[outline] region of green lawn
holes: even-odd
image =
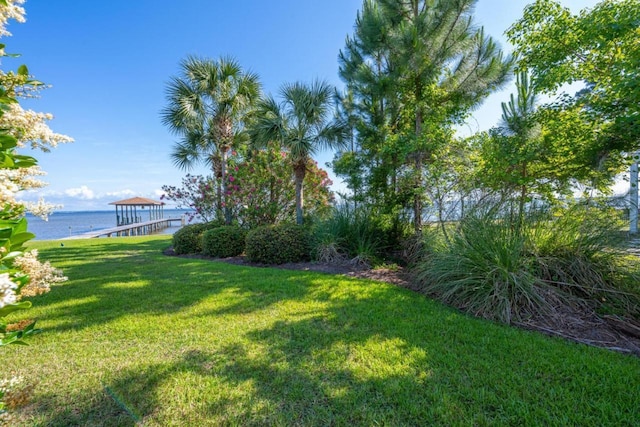
[[[170,245],[170,236],[100,239],[34,243],[43,258],[64,269],[70,281],[33,300],[35,308],[25,314],[38,318],[43,333],[32,339],[30,347],[12,346],[2,349],[4,372],[15,371],[39,382],[31,404],[18,414],[24,426],[130,426],[291,425],[637,425],[640,419],[640,359],[567,342],[468,317],[407,290],[385,284],[315,273],[243,267],[202,260],[163,256],[161,251]]]

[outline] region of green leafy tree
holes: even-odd
[[[536,89],[541,92],[553,93],[567,83],[582,82],[586,85],[584,90],[563,100],[563,109],[576,108],[589,120],[601,124],[593,144],[599,146],[601,150],[592,150],[602,157],[612,151],[634,151],[640,148],[640,87],[637,83],[640,79],[640,0],[601,1],[593,9],[584,9],[576,15],[555,0],[537,0],[525,8],[523,17],[511,26],[506,33],[519,58],[519,68],[530,71]]]
[[[519,229],[524,223],[526,204],[535,196],[540,197],[548,204],[554,204],[559,194],[570,195],[577,185],[601,189],[611,182],[606,178],[616,175],[619,158],[611,154],[604,158],[598,166],[591,162],[599,156],[592,150],[599,149],[594,143],[594,135],[598,135],[599,123],[590,121],[576,108],[565,109],[554,105],[537,107],[535,88],[525,72],[520,72],[516,83],[517,95],[512,94],[509,102],[501,104],[503,112],[500,126],[472,138],[478,151],[476,161],[477,180],[481,185],[499,193],[502,199],[516,202],[512,208],[512,224]]]
[[[265,225],[272,225],[284,222],[293,222],[296,218],[295,193],[295,184],[292,178],[291,164],[288,152],[281,152],[271,145],[265,149],[257,150],[250,152],[246,159],[233,165],[228,176],[229,181],[228,185],[229,199],[236,217],[241,225],[252,228]],[[321,217],[329,211],[333,196],[329,188],[331,182],[326,171],[319,168],[313,160],[309,159],[306,165],[305,180],[305,215]]]
[[[172,155],[175,164],[182,169],[189,169],[198,163],[203,162],[212,168],[213,175],[218,181],[218,206],[226,205],[227,166],[229,154],[240,142],[245,141],[247,136],[245,131],[246,119],[260,96],[261,88],[258,77],[255,73],[244,71],[237,61],[231,58],[222,58],[214,60],[189,57],[181,63],[182,75],[171,79],[167,87],[167,106],[161,113],[163,123],[173,132],[181,137],[181,141],[175,145]],[[231,210],[225,206],[224,216],[226,223],[231,223]]]
[[[295,185],[296,223],[302,225],[304,216],[303,205],[304,196],[303,185],[311,157],[320,150],[326,148],[335,148],[343,145],[348,133],[348,127],[339,120],[332,119],[333,95],[334,91],[326,82],[316,81],[309,85],[298,82],[284,85],[280,91],[282,101],[278,102],[271,96],[265,97],[258,105],[252,128],[252,134],[256,143],[263,146],[273,142],[289,153],[289,160],[293,168]]]
[[[495,189],[499,188],[508,192],[515,190],[519,192],[517,199],[518,208],[517,212],[518,224],[522,224],[524,217],[525,205],[529,198],[531,189],[541,178],[539,173],[540,164],[544,162],[545,147],[542,142],[541,127],[536,116],[536,98],[535,90],[526,73],[522,72],[517,75],[516,87],[517,95],[512,94],[508,103],[502,103],[502,122],[499,128],[493,129],[482,148],[485,168],[481,172],[482,179]]]
[[[395,223],[399,221],[397,213],[404,208],[405,202],[400,185],[406,155],[405,148],[397,136],[400,110],[396,87],[392,74],[394,64],[391,60],[390,23],[377,1],[365,1],[357,15],[353,35],[347,36],[345,47],[339,52],[339,73],[348,88],[340,109],[348,118],[351,128],[355,130],[355,149],[347,153],[340,153],[334,160],[333,167],[336,174],[345,178],[355,195],[356,188],[362,188],[359,198],[384,215],[393,215]]]
[[[350,89],[355,91],[365,118],[374,118],[379,133],[373,137],[383,141],[385,146],[380,152],[392,153],[397,156],[391,163],[396,178],[404,172],[399,163],[410,167],[411,173],[404,175],[411,181],[409,185],[413,200],[414,227],[417,231],[421,230],[426,167],[431,162],[439,144],[446,143],[454,125],[462,120],[469,110],[505,81],[511,66],[511,58],[504,58],[494,41],[473,23],[472,12],[475,0],[448,2],[417,0],[366,0],[357,21],[355,35],[347,40],[346,48],[341,54],[341,75]],[[396,187],[402,186],[394,181]]]

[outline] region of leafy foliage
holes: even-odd
[[[565,102],[564,109],[579,109],[589,120],[599,123],[600,129],[592,143],[600,145],[604,153],[612,151],[633,151],[637,149],[640,138],[640,126],[638,110],[640,103],[639,71],[640,53],[638,46],[640,19],[638,12],[640,5],[639,0],[601,1],[593,9],[584,9],[577,16],[554,0],[538,0],[525,8],[524,16],[510,27],[507,34],[519,57],[519,67],[531,71],[536,88],[541,91],[553,93],[564,84],[583,81],[586,88]]]
[[[26,204],[16,200],[16,193],[44,185],[31,179],[30,175],[43,174],[37,167],[37,160],[33,157],[20,154],[16,149],[24,147],[26,142],[31,142],[31,146],[47,152],[59,142],[69,142],[71,138],[53,133],[45,123],[51,116],[25,111],[20,106],[17,97],[35,91],[42,83],[31,78],[27,65],[20,65],[16,72],[0,70],[0,347],[12,344],[26,344],[25,339],[39,331],[35,326],[35,320],[10,325],[7,317],[15,312],[31,308],[31,303],[21,298],[48,292],[50,283],[46,281],[53,275],[58,283],[67,279],[49,265],[43,265],[36,258],[37,252],[25,252],[25,243],[36,236],[28,231],[28,224],[25,216]],[[7,410],[26,404],[31,387],[18,388],[19,379],[15,377],[9,380],[0,379],[0,425],[6,421]],[[9,18],[24,22],[24,10],[20,5],[23,1],[10,2],[2,0],[0,4],[0,35],[8,35],[5,26]],[[45,217],[53,207],[40,202],[31,212]],[[15,56],[5,53],[5,45],[0,43],[0,57]]]
[[[222,226],[217,228],[209,229],[202,234],[202,254],[209,256],[223,258],[238,256],[244,252],[247,231],[237,226]]]
[[[413,220],[416,231],[421,230],[425,195],[424,188],[429,186],[430,164],[439,148],[450,140],[453,128],[467,113],[492,91],[504,83],[511,66],[511,59],[504,57],[495,42],[473,23],[472,14],[475,0],[447,2],[379,0],[364,2],[356,22],[354,35],[347,38],[345,49],[340,52],[340,74],[347,86],[349,104],[343,108],[356,116],[355,125],[371,172],[371,188],[378,193],[390,195],[388,202],[413,209]]]
[[[246,241],[246,255],[249,261],[268,264],[281,264],[289,262],[296,262],[307,261],[310,259],[311,245],[311,236],[308,229],[300,225],[287,223],[283,223],[275,226],[267,226],[259,227],[249,232]]]
[[[302,224],[304,219],[304,193],[303,186],[311,156],[322,149],[338,147],[344,143],[348,129],[342,121],[331,118],[334,89],[325,82],[315,81],[309,85],[298,82],[283,85],[280,91],[282,101],[278,102],[271,95],[259,102],[253,123],[251,133],[257,145],[265,146],[275,142],[282,149],[288,152],[294,174],[295,186],[296,220],[297,224]]]
[[[346,204],[342,204],[333,209],[333,214],[326,219],[315,224],[313,228],[314,238],[314,255],[318,260],[326,262],[337,262],[350,261],[351,263],[371,266],[388,257],[391,248],[399,246],[399,242],[404,236],[407,230],[397,230],[392,222],[385,222],[385,216],[375,215],[373,211],[365,208],[353,209]]]
[[[529,216],[522,226],[499,214],[506,211],[500,204],[464,217],[448,245],[429,253],[418,267],[418,279],[424,291],[475,315],[508,323],[520,322],[529,318],[550,315],[558,300],[569,305],[577,303],[598,310],[614,308],[625,314],[637,317],[640,313],[640,289],[632,285],[638,281],[639,262],[624,256],[624,252],[619,251],[621,239],[620,224],[613,220],[612,212],[581,205],[554,210],[554,217],[537,214]]]
[[[18,331],[8,332],[6,316],[15,311],[31,308],[31,303],[26,301],[17,302],[20,291],[28,282],[30,278],[13,265],[14,260],[25,252],[25,243],[36,236],[28,231],[27,219],[23,217],[24,209],[22,205],[7,203],[1,206],[0,215],[0,280],[2,284],[0,288],[0,346],[11,344],[24,344],[24,338],[36,332],[34,328],[35,324],[31,324],[27,329]],[[0,169],[9,170],[15,170],[32,166],[37,163],[35,158],[18,154],[15,150],[18,144],[17,139],[9,133],[11,129],[0,129]],[[12,88],[8,88],[3,80],[0,80],[0,117],[9,106],[18,102],[12,94]],[[17,74],[28,75],[27,68],[23,65]],[[30,84],[28,80],[25,84]]]
[[[212,167],[212,174],[217,181],[217,189],[218,205],[224,207],[224,219],[227,224],[231,223],[230,211],[227,205],[226,193],[228,157],[233,148],[246,139],[245,122],[260,95],[261,87],[258,77],[255,73],[244,71],[235,59],[228,57],[212,60],[190,56],[181,63],[182,76],[172,78],[167,88],[167,106],[162,112],[162,121],[173,132],[183,139],[176,145],[172,155],[175,165],[188,170],[197,163],[203,163]]]
[[[182,186],[178,187],[166,185],[162,186],[163,193],[160,200],[166,199],[176,203],[177,208],[189,208],[189,222],[197,218],[207,222],[212,221],[216,218],[222,218],[221,212],[222,208],[215,194],[216,182],[212,177],[194,176],[187,174],[182,180]]]
[[[228,177],[228,184],[229,202],[235,217],[241,225],[251,227],[295,221],[296,216],[295,203],[295,184],[292,179],[292,166],[290,153],[277,150],[270,144],[266,149],[249,151],[245,160],[233,164]],[[306,164],[305,181],[305,205],[306,215],[322,217],[329,209],[333,196],[329,188],[331,182],[326,171],[318,167],[317,163],[309,159]]]
[[[173,249],[177,255],[188,254],[201,253],[203,250],[202,236],[205,231],[219,227],[223,224],[222,221],[210,221],[212,222],[203,223],[189,224],[184,226],[174,233],[173,238]]]
[[[253,227],[295,220],[295,186],[292,177],[290,157],[287,152],[279,152],[270,145],[267,149],[250,151],[244,159],[235,159],[229,162],[230,168],[227,178],[227,200],[226,205],[219,203],[216,193],[216,178],[188,175],[182,179],[182,187],[162,186],[165,193],[162,198],[176,202],[179,207],[189,208],[193,211],[190,220],[198,217],[207,221],[223,217],[220,213],[225,205],[229,208],[232,218],[244,227]],[[307,215],[322,217],[329,209],[333,196],[329,188],[331,182],[326,171],[318,167],[316,162],[309,160],[306,166],[306,197]]]

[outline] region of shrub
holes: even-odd
[[[314,254],[317,260],[332,262],[340,262],[347,258],[357,264],[373,264],[387,255],[387,251],[394,246],[398,246],[394,235],[396,231],[392,224],[386,224],[366,209],[351,210],[346,204],[335,208],[332,216],[325,220],[318,223],[314,228]]]
[[[252,231],[247,235],[246,242],[246,256],[250,261],[268,264],[282,264],[288,262],[294,262],[307,261],[310,259],[311,243],[311,237],[309,232],[305,227],[298,225],[285,223],[273,226],[268,226],[260,227]]]
[[[448,245],[428,256],[417,268],[417,279],[423,290],[446,303],[457,307],[474,315],[509,323],[545,309],[544,301],[540,294],[540,282],[533,273],[534,269],[530,258],[526,256],[526,240],[522,234],[516,232],[507,224],[487,218],[475,218],[467,217],[462,221],[458,230],[454,232]]]
[[[614,209],[590,207],[583,205],[576,205],[557,212],[554,220],[529,228],[529,240],[535,257],[536,273],[540,279],[574,298],[588,302],[591,307],[598,309],[612,309],[630,314],[638,315],[638,260],[627,253],[625,234],[621,231],[624,226],[619,214]]]
[[[212,222],[191,224],[184,226],[174,233],[173,238],[173,247],[176,254],[187,254],[202,253],[202,235],[205,231],[222,226],[217,220]]]
[[[238,226],[223,226],[205,231],[202,235],[202,242],[203,254],[210,256],[223,258],[237,256],[243,252],[245,247],[246,231]]]
[[[536,215],[528,218],[521,225],[502,219],[496,219],[495,211],[465,217],[453,233],[448,244],[427,255],[417,266],[417,279],[423,290],[447,303],[475,315],[508,323],[524,321],[528,318],[551,315],[559,304],[586,307],[595,310],[620,312],[632,316],[638,316],[639,297],[634,284],[638,282],[638,261],[627,256],[620,250],[620,226],[611,215],[596,208],[576,206],[563,210],[553,217]]]

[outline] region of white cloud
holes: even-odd
[[[121,189],[113,188],[106,190],[99,190],[95,188],[90,184],[83,184],[76,187],[70,188],[63,190],[56,190],[48,188],[21,192],[20,199],[24,201],[37,202],[40,197],[44,197],[46,202],[57,205],[63,205],[65,211],[79,211],[110,210],[114,208],[109,203],[119,200],[137,196],[151,198],[159,201],[164,192],[159,188],[136,191],[129,188]],[[167,207],[174,206],[168,202]]]
[[[107,192],[105,196],[108,197],[128,197],[135,196],[137,193],[132,190],[128,189],[123,190],[111,192]]]
[[[84,200],[91,200],[95,198],[95,195],[93,191],[85,185],[80,186],[82,187],[75,188],[71,188],[64,191],[64,194],[69,197],[78,198]]]

